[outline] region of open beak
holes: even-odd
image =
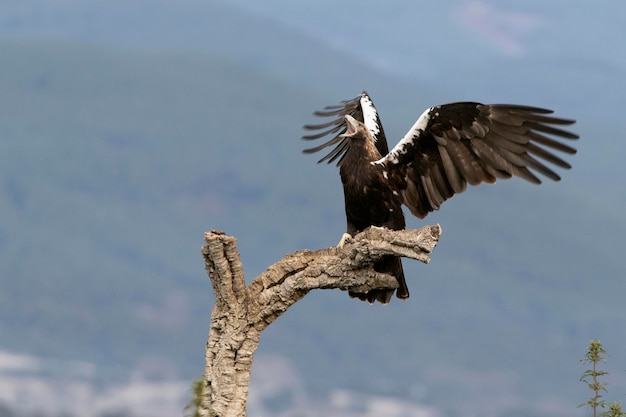
[[[346,125],[346,131],[342,134],[339,136],[344,137],[352,137],[357,131],[358,126],[358,122],[355,118],[350,115],[346,115],[345,117]]]

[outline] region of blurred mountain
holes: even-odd
[[[411,28],[415,8],[344,8],[323,18],[328,2],[311,3],[310,13],[298,13],[283,2],[271,0],[263,10],[251,2],[81,2],[66,0],[53,4],[38,1],[0,4],[0,214],[0,349],[44,361],[18,369],[40,379],[80,379],[94,386],[188,380],[201,375],[212,297],[199,251],[203,232],[215,227],[237,237],[248,280],[290,251],[334,245],[344,229],[343,197],[336,167],[315,165],[316,158],[302,155],[301,126],[312,121],[311,112],[367,89],[375,99],[389,137],[401,137],[427,106],[454,100],[507,101],[555,108],[560,116],[578,118],[579,152],[561,183],[536,187],[514,180],[491,187],[479,187],[453,199],[426,221],[443,225],[443,238],[428,266],[405,261],[412,298],[383,307],[358,303],[339,292],[312,292],[265,332],[257,358],[259,371],[251,391],[263,391],[271,379],[279,388],[253,404],[274,414],[285,411],[284,389],[297,387],[292,400],[309,410],[321,402],[339,415],[339,404],[363,403],[363,396],[418,404],[401,412],[431,415],[501,415],[514,414],[569,415],[585,395],[578,363],[590,338],[602,339],[614,364],[625,363],[624,267],[620,258],[626,226],[622,220],[624,172],[620,161],[624,148],[617,116],[624,107],[623,55],[602,53],[571,27],[586,10],[579,8],[560,15],[554,6],[496,8],[484,2],[445,2],[420,11],[420,25]],[[608,8],[598,11],[606,19],[587,30],[616,36],[624,31]],[[358,22],[371,22],[373,14],[387,22],[368,32]],[[0,401],[19,403],[18,391],[6,390]],[[15,368],[0,367],[0,377],[15,377]],[[82,385],[59,396],[71,398],[85,391]],[[612,382],[611,391],[625,388],[624,380]],[[98,391],[123,402],[111,389]],[[423,224],[412,218],[410,228]],[[275,367],[285,370],[272,378]]]

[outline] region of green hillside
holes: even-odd
[[[275,163],[273,130],[280,132],[280,118],[268,117],[277,107],[263,97],[270,90],[277,96],[296,96],[294,89],[209,58],[130,54],[59,44],[1,44],[3,58],[12,65],[1,73],[3,141],[1,147],[2,235],[2,316],[12,318],[1,323],[4,333],[18,335],[5,347],[45,355],[74,357],[79,351],[84,359],[105,363],[133,364],[142,348],[177,358],[199,356],[206,327],[206,308],[211,302],[199,252],[203,231],[216,227],[241,231],[258,226],[253,216],[257,209],[273,212],[275,201],[289,192],[289,180],[284,187],[269,187],[259,182]],[[172,298],[181,302],[179,321],[164,329],[158,318],[145,318],[141,308],[159,310]],[[236,106],[244,116],[256,115],[249,123],[230,110]],[[257,156],[265,162],[256,166],[246,163]],[[67,342],[78,337],[72,348]],[[230,95],[228,87],[239,87]],[[191,319],[201,315],[203,323]]]
[[[0,45],[3,67],[0,76],[0,328],[2,349],[96,363],[104,382],[125,378],[145,357],[159,359],[164,377],[196,377],[201,370],[212,297],[200,254],[203,232],[215,227],[237,237],[248,279],[290,251],[334,245],[344,228],[343,200],[336,168],[315,165],[316,158],[302,155],[301,125],[311,121],[311,111],[359,92],[352,87],[301,85],[229,62],[221,56],[123,51],[61,43],[4,41]],[[266,331],[259,354],[282,354],[295,362],[313,393],[342,387],[409,397],[423,383],[435,387],[422,400],[439,401],[457,385],[445,372],[490,371],[514,375],[519,391],[529,395],[560,395],[577,397],[578,359],[588,339],[598,337],[617,358],[626,342],[622,299],[626,289],[620,254],[626,226],[621,220],[624,198],[592,182],[579,185],[565,174],[563,183],[535,187],[516,181],[476,189],[453,199],[427,223],[442,223],[443,237],[428,266],[405,261],[412,298],[407,302],[375,307],[348,300],[346,294],[326,292],[312,293]],[[392,136],[400,135],[424,107],[442,100],[422,93],[432,90],[378,77],[371,88],[383,92],[383,103],[402,89],[421,91],[422,106],[401,102],[380,110]],[[574,166],[587,163],[582,153],[574,159]]]

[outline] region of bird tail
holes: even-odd
[[[374,264],[374,270],[378,272],[385,273],[393,276],[397,279],[399,286],[396,291],[396,297],[400,299],[409,299],[409,292],[406,283],[400,256],[386,256]],[[362,301],[366,301],[372,304],[376,301],[380,302],[382,304],[388,304],[392,297],[394,290],[373,290],[366,293],[357,293],[350,291],[348,295],[352,298],[357,298]]]

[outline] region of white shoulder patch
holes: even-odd
[[[431,107],[424,111],[411,128],[405,135],[388,154],[376,162],[377,163],[382,164],[388,161],[394,164],[399,163],[398,155],[407,153],[406,145],[412,143],[418,139],[427,127],[430,120],[430,114],[434,107]]]
[[[380,127],[378,123],[378,117],[377,112],[375,108],[371,99],[367,95],[363,94],[360,100],[361,108],[363,113],[364,123],[374,138],[375,141],[380,131]]]

